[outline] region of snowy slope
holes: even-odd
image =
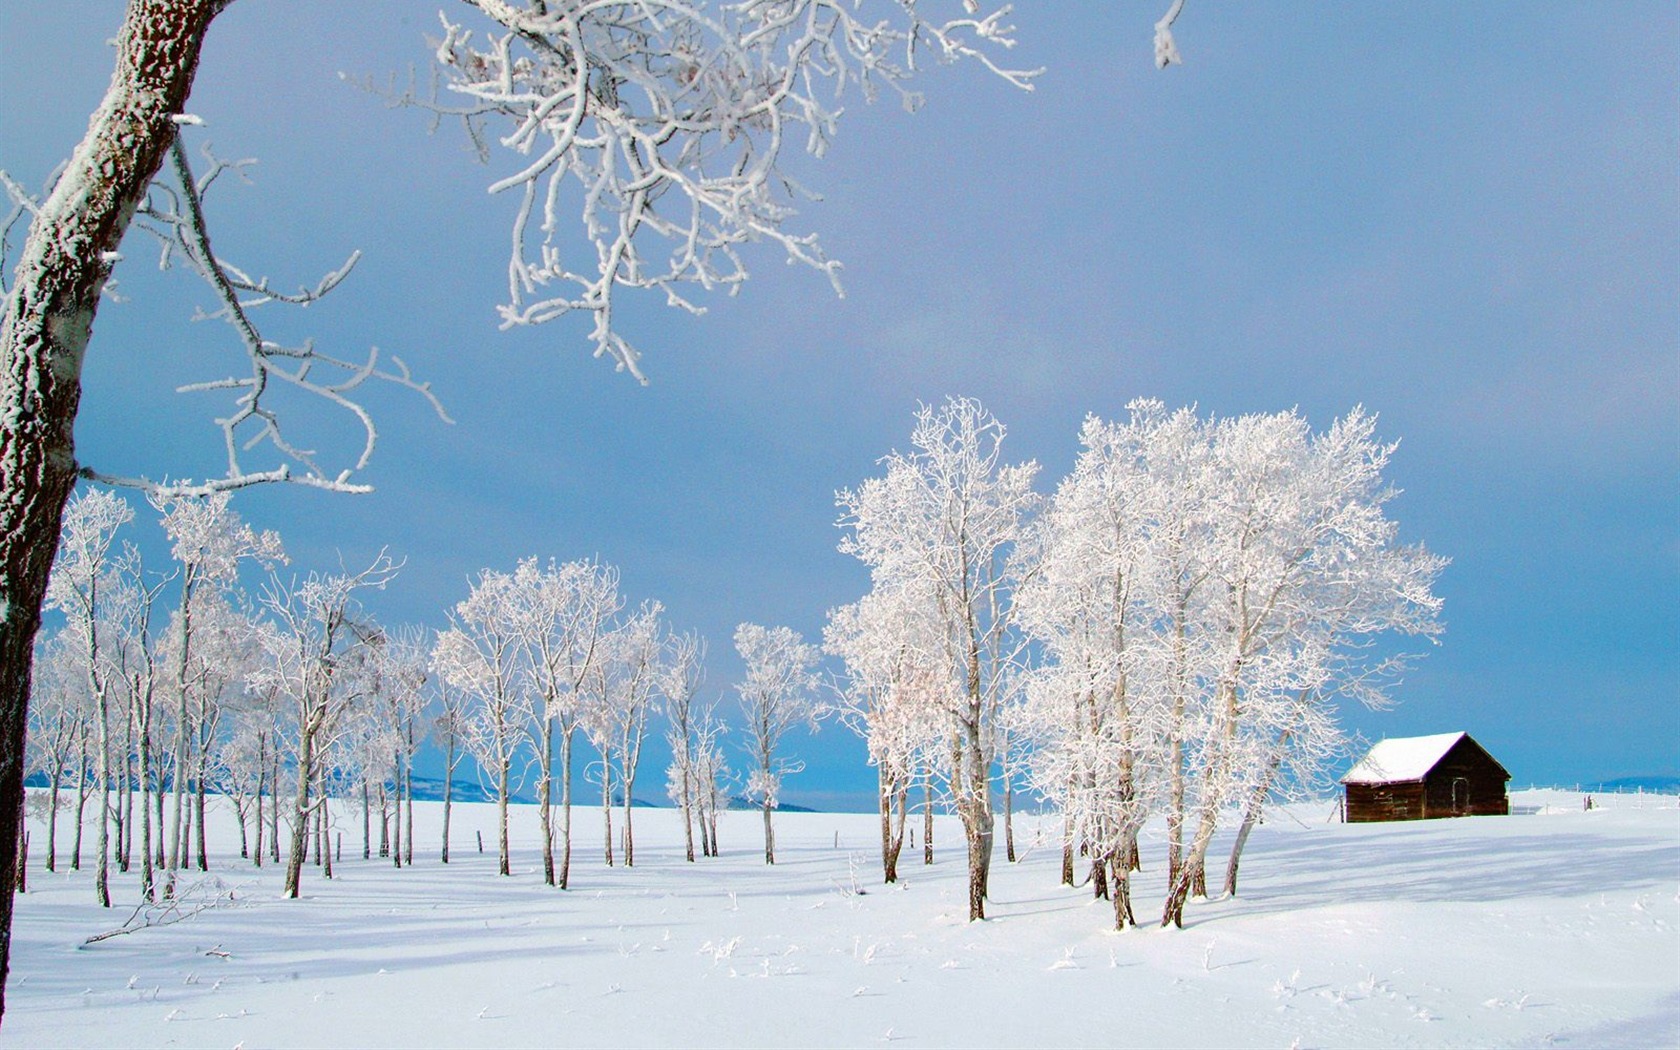
[[[778,818],[778,866],[762,865],[754,814],[725,814],[723,859],[685,864],[673,811],[637,811],[638,867],[606,869],[599,859],[597,814],[579,811],[574,890],[563,894],[540,883],[534,810],[520,808],[515,877],[494,875],[493,806],[457,806],[454,862],[436,862],[438,806],[417,806],[425,855],[411,870],[360,859],[359,819],[344,821],[346,855],[333,882],[308,869],[304,901],[279,900],[277,871],[218,856],[214,873],[237,888],[237,901],[178,924],[81,946],[87,936],[122,924],[129,910],[94,907],[90,872],[46,874],[40,828],[32,838],[30,892],[19,898],[13,970],[0,1046],[669,1045],[1345,1046],[1674,1045],[1680,1038],[1680,811],[1673,797],[1604,796],[1589,814],[1574,793],[1519,792],[1514,816],[1386,825],[1327,824],[1328,807],[1296,807],[1257,829],[1245,859],[1241,898],[1193,904],[1186,929],[1109,932],[1109,906],[1057,885],[1058,849],[1048,841],[995,869],[990,921],[967,924],[956,824],[941,820],[932,869],[907,854],[901,887],[880,887],[871,816],[787,813]],[[1156,841],[1136,897],[1143,915],[1157,907],[1164,880]],[[473,852],[474,831],[484,830],[491,853]],[[136,876],[117,882],[132,908]]]

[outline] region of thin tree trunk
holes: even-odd
[[[609,867],[614,865],[614,848],[611,815],[611,792],[612,770],[609,754],[603,748],[602,803],[604,823],[605,845],[604,850],[605,862]]]
[[[573,741],[573,729],[569,727],[563,731],[561,739],[561,858],[558,876],[559,889],[568,889],[572,839],[572,791],[571,776]]]
[[[76,821],[73,845],[71,869],[80,871],[82,849],[84,817],[88,783],[88,768],[89,764],[84,733],[78,761],[78,785],[76,805]]]
[[[280,810],[278,795],[280,780],[281,758],[280,748],[277,743],[271,750],[271,772],[270,781],[274,789],[274,798],[270,813],[270,858],[273,863],[279,864],[280,837],[279,832]]]
[[[774,832],[772,818],[772,807],[767,799],[762,807],[765,847],[765,862],[772,865],[775,863],[774,848]]]
[[[634,867],[633,795],[635,776],[633,765],[625,778],[624,789],[622,841],[624,863],[626,867]]]
[[[931,777],[924,784],[923,814],[924,818],[924,838],[923,853],[924,865],[932,865],[934,861],[934,818]]]
[[[693,805],[691,781],[690,757],[685,754],[680,760],[681,780],[680,784],[681,804],[685,836],[685,854],[687,862],[695,862],[693,822]]]
[[[202,872],[208,872],[205,811],[207,771],[205,767],[208,753],[208,742],[206,742],[200,758],[200,766],[196,780],[195,803],[195,826],[197,867]]]
[[[539,809],[544,875],[545,884],[552,886],[557,885],[554,851],[554,816],[551,805],[553,756],[552,751],[552,722],[545,718],[541,730],[541,739],[539,797]]]
[[[61,764],[52,775],[49,795],[48,852],[46,868],[50,873],[56,871],[56,824],[60,803],[61,782],[63,769]]]
[[[1014,842],[1012,816],[1013,784],[1007,784],[1004,796],[1004,815],[1006,846],[1006,858],[1008,862],[1016,862],[1017,858]]]
[[[448,738],[443,796],[443,823],[440,859],[443,864],[449,863],[450,841],[450,827],[452,803],[452,787],[453,775],[456,758],[456,738],[452,731]]]
[[[499,851],[498,871],[500,875],[508,877],[511,873],[508,826],[509,782],[509,762],[503,759],[499,765],[498,799]]]
[[[391,823],[392,833],[391,855],[394,867],[401,868],[403,864],[403,844],[401,820],[402,812],[402,781],[399,761],[393,775],[393,806]]]
[[[1241,855],[1252,830],[1259,820],[1272,783],[1281,765],[1281,761],[1290,736],[1286,729],[1281,733],[1266,767],[1266,771],[1260,782],[1256,784],[1245,805],[1243,818],[1235,840],[1226,870],[1223,887],[1224,896],[1236,897],[1238,873]]]
[[[309,832],[312,747],[313,741],[306,725],[300,740],[296,790],[293,808],[293,825],[284,883],[284,892],[287,897],[295,899],[299,896],[301,870],[305,861]]]
[[[1074,865],[1074,823],[1071,816],[1065,816],[1064,821],[1060,880],[1062,885],[1070,887],[1075,886]]]
[[[413,805],[412,764],[411,760],[404,770],[403,779],[402,796],[405,806],[404,863],[411,866],[413,862]]]
[[[371,857],[371,799],[370,788],[367,778],[363,775],[361,784],[362,804],[363,859],[368,861]]]

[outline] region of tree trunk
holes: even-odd
[[[393,779],[393,789],[394,795],[391,822],[392,834],[391,855],[394,867],[401,868],[403,863],[403,832],[401,824],[402,808],[402,783],[400,763],[398,763]]]
[[[765,847],[765,862],[772,865],[775,863],[774,850],[774,833],[772,819],[772,806],[767,798],[762,807]]]
[[[453,775],[456,758],[456,740],[452,731],[448,739],[443,796],[443,823],[440,861],[445,864],[449,863],[450,840],[450,825],[452,802],[452,787]]]
[[[501,876],[511,875],[508,823],[508,812],[510,785],[509,780],[509,763],[504,759],[499,765],[498,798],[499,851],[498,871]]]
[[[152,858],[152,827],[150,797],[150,704],[149,699],[142,708],[140,715],[138,765],[139,786],[141,790],[140,806],[142,867],[142,899],[149,902],[155,899],[155,873]]]
[[[264,796],[267,785],[267,768],[266,741],[264,735],[259,733],[258,780],[256,787],[254,830],[254,848],[251,856],[254,866],[261,868],[263,861],[264,837]]]
[[[897,851],[892,840],[892,799],[886,772],[883,768],[878,770],[878,804],[880,820],[882,858],[884,883],[891,884],[897,882]]]
[[[1265,774],[1253,790],[1245,806],[1243,818],[1236,837],[1226,870],[1223,887],[1224,896],[1236,897],[1238,872],[1241,856],[1252,829],[1258,822],[1275,776],[1279,769],[1289,735],[1286,730],[1280,737],[1268,762]]]
[[[923,813],[924,817],[924,865],[932,865],[934,861],[934,817],[932,795],[931,778],[924,783]]]
[[[202,872],[208,872],[205,812],[207,771],[204,767],[207,757],[208,743],[200,756],[200,768],[196,779],[195,802],[194,806],[197,868]]]
[[[62,776],[62,765],[53,774],[49,791],[48,850],[46,869],[50,872],[56,871],[56,823],[60,802],[60,784]]]
[[[556,872],[555,868],[553,814],[551,805],[552,791],[552,723],[545,719],[542,727],[541,738],[539,798],[539,810],[545,885],[556,886]]]
[[[115,70],[105,97],[50,195],[41,204],[14,270],[12,290],[0,315],[0,884],[0,1017],[10,959],[12,906],[23,812],[25,747],[32,652],[50,569],[57,550],[62,511],[76,477],[73,431],[81,394],[80,373],[100,296],[122,237],[177,131],[170,117],[180,112],[191,88],[205,29],[229,0],[132,0],[117,37]]]
[[[280,782],[280,748],[277,743],[271,750],[271,763],[270,783],[273,787],[274,795],[270,813],[270,860],[277,865],[279,861],[280,838],[279,833],[280,808],[278,801],[278,789]]]
[[[1074,820],[1070,817],[1064,817],[1064,824],[1060,880],[1062,885],[1070,887],[1075,886],[1074,866]]]
[[[634,867],[633,796],[635,777],[635,768],[633,763],[625,776],[624,788],[622,842],[624,863],[626,867]]]
[[[404,769],[403,775],[402,796],[405,805],[404,850],[404,863],[411,866],[413,862],[413,805],[412,764]]]
[[[71,868],[76,871],[80,870],[88,779],[88,759],[84,734],[78,762],[78,786],[76,804],[76,821],[73,844]]]
[[[604,853],[606,866],[614,866],[614,848],[611,817],[611,793],[612,769],[609,755],[603,748],[602,761],[603,765],[602,784],[602,798],[605,840]]]
[[[561,764],[562,770],[561,793],[561,858],[558,879],[559,889],[568,889],[572,831],[572,792],[571,779],[573,730],[569,728],[563,732],[561,740]]]
[[[695,862],[693,821],[694,815],[691,782],[691,774],[688,760],[683,758],[681,768],[681,805],[685,836],[685,854],[687,862]]]
[[[1006,858],[1008,862],[1016,862],[1017,858],[1014,842],[1012,815],[1013,786],[1009,783],[1006,787],[1004,798],[1004,815],[1006,846]]]
[[[310,767],[312,760],[312,740],[306,731],[300,741],[296,791],[293,808],[293,825],[284,883],[284,892],[287,897],[295,899],[299,896],[301,872],[306,856],[309,827],[310,788],[311,784]]]
[[[366,777],[362,778],[362,802],[363,860],[371,860],[371,790]]]

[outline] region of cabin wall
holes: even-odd
[[[1506,815],[1510,812],[1504,779],[1480,764],[1454,764],[1449,759],[1438,766],[1425,781],[1424,816],[1428,818],[1475,815]]]
[[[1417,782],[1378,785],[1346,784],[1346,820],[1350,823],[1422,819],[1425,814],[1425,784]]]

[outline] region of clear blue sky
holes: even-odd
[[[804,215],[846,266],[847,299],[765,251],[745,292],[697,321],[642,299],[622,315],[654,383],[645,389],[588,357],[583,321],[506,334],[494,328],[512,201],[483,191],[506,168],[480,168],[458,135],[347,86],[336,75],[424,71],[435,9],[399,0],[239,0],[213,29],[191,105],[224,155],[260,157],[254,182],[214,201],[219,250],[286,284],[310,280],[359,246],[367,257],[340,294],[287,324],[351,355],[372,343],[404,356],[443,396],[458,425],[443,427],[411,398],[376,396],[384,442],[367,477],[379,491],[357,499],[282,488],[239,497],[248,518],[281,531],[301,568],[364,560],[385,543],[409,560],[402,579],[374,605],[385,620],[437,623],[481,566],[510,567],[519,556],[597,556],[621,566],[629,593],[664,600],[675,624],[711,638],[713,689],[737,677],[728,637],[739,620],[789,624],[815,638],[829,609],[861,594],[865,573],[835,550],[833,491],[872,474],[877,457],[905,441],[916,401],[976,395],[1010,425],[1014,456],[1042,462],[1047,485],[1072,465],[1080,420],[1145,394],[1223,414],[1297,406],[1321,426],[1359,402],[1380,413],[1382,436],[1403,441],[1392,470],[1402,534],[1454,559],[1441,582],[1448,631],[1382,715],[1350,711],[1347,722],[1372,737],[1469,729],[1525,784],[1680,771],[1680,16],[1674,3],[1225,4],[1191,0],[1176,30],[1186,66],[1155,72],[1149,42],[1162,2],[1020,7],[1020,62],[1048,69],[1029,95],[963,67],[932,71],[922,113],[853,102],[830,156],[799,169],[827,198]],[[227,371],[222,332],[186,320],[203,295],[183,274],[158,279],[138,245],[118,276],[131,302],[103,307],[94,332],[78,439],[82,460],[110,472],[205,474],[218,456],[213,400],[170,393],[177,384]],[[0,167],[35,185],[74,144],[107,80],[119,2],[0,0]],[[786,797],[822,805],[859,797],[874,784],[859,746],[835,727],[800,745],[809,763]]]

